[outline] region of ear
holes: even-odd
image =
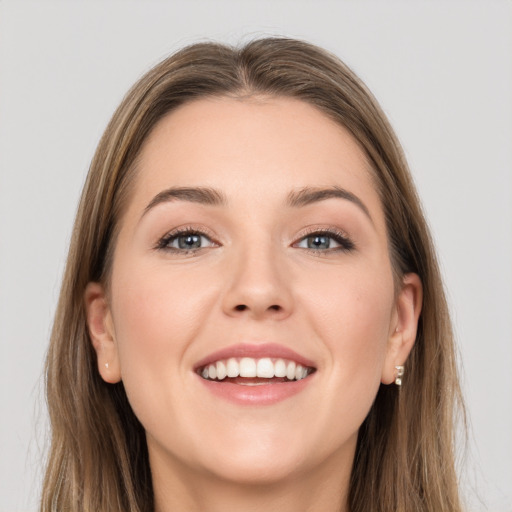
[[[409,273],[404,276],[401,289],[397,297],[396,302],[395,309],[390,326],[390,331],[385,361],[381,381],[385,384],[389,384],[393,383],[396,377],[396,371],[395,366],[402,366],[407,359],[416,339],[418,322],[422,306],[423,294],[423,289],[421,281],[418,275],[414,273]]]
[[[108,304],[104,288],[101,284],[94,282],[90,282],[86,288],[84,296],[88,329],[93,346],[96,352],[99,372],[104,381],[108,383],[118,383],[121,379],[121,374],[117,347],[111,313]]]

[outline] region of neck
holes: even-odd
[[[166,472],[161,466],[156,468],[152,465],[153,481],[155,500],[155,512],[169,512],[177,510],[219,512],[242,510],[246,512],[297,512],[347,512],[347,499],[351,466],[347,465],[342,468],[324,464],[322,468],[317,468],[312,472],[287,477],[277,482],[233,482],[208,473],[199,473],[183,466],[179,471]]]

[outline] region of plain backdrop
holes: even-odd
[[[279,34],[307,39],[336,53],[357,72],[377,96],[402,141],[438,247],[458,340],[471,429],[460,475],[469,511],[512,512],[512,4],[507,1],[382,1],[220,0],[92,2],[94,1],[0,1],[0,512],[36,511],[47,427],[42,387],[43,363],[77,200],[93,151],[111,114],[130,85],[156,62],[182,46],[205,38],[237,43],[259,36]]]

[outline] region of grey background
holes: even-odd
[[[236,43],[259,35],[282,34],[307,39],[337,53],[363,78],[383,105],[404,146],[438,246],[459,343],[464,386],[472,428],[466,452],[461,451],[461,478],[470,511],[512,512],[512,47],[512,4],[508,1],[347,1],[192,0],[160,2],[0,1],[0,512],[36,511],[47,427],[42,388],[42,366],[77,200],[94,148],[112,112],[130,85],[157,61],[183,45],[205,38]]]

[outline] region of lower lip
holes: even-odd
[[[313,374],[303,379],[296,381],[271,383],[256,385],[245,385],[227,382],[215,381],[208,380],[198,376],[202,383],[211,393],[224,399],[240,405],[271,405],[287,399],[299,393],[307,387],[313,378]]]

